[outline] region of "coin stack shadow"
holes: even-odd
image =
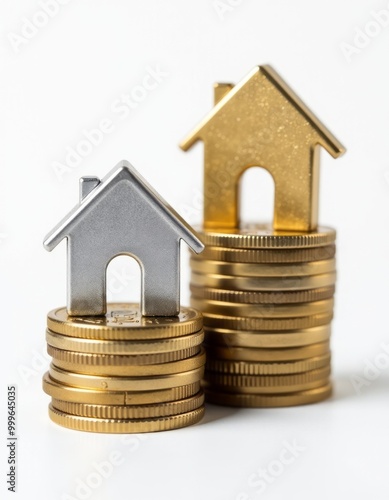
[[[203,231],[199,233],[206,247],[201,255],[191,257],[191,305],[203,312],[207,360],[203,384],[207,401],[220,405],[251,407],[268,407],[287,406],[317,402],[327,398],[331,393],[329,344],[335,286],[335,230],[320,228],[314,233],[276,233],[261,226],[249,226],[243,229],[225,233]]]
[[[142,317],[137,304],[109,304],[107,315],[103,317],[69,317],[65,308],[53,310],[48,315],[46,336],[49,354],[52,358],[52,364],[43,379],[43,390],[53,398],[49,408],[50,419],[67,428],[93,432],[122,433],[161,431],[184,427],[198,422],[204,414],[204,396],[200,383],[204,371],[205,353],[201,345],[204,336],[201,314],[190,308],[182,307],[178,317]]]

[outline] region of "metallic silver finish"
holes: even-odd
[[[68,260],[68,291],[67,310],[70,315],[94,316],[106,314],[106,269],[111,259],[119,255],[130,255],[138,261],[142,272],[141,294],[142,302],[141,306],[142,314],[146,316],[176,316],[179,311],[180,240],[184,240],[192,250],[199,254],[205,247],[193,230],[153,189],[128,162],[122,161],[105,177],[100,181],[95,177],[82,178],[80,182],[80,203],[45,237],[44,246],[50,252],[62,239],[67,238]]]
[[[81,178],[80,177],[79,186],[79,201],[82,202],[84,198],[94,190],[100,183],[100,179],[96,177],[92,176],[85,176]]]

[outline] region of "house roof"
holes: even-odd
[[[301,100],[287,84],[282,79],[275,70],[268,65],[256,66],[249,74],[222,97],[213,108],[205,117],[180,144],[181,148],[186,151],[195,143],[202,138],[203,129],[205,128],[215,115],[217,115],[228,102],[234,99],[235,95],[253,79],[263,77],[270,81],[277,91],[281,93],[300,113],[314,128],[323,141],[323,145],[333,157],[337,157],[344,153],[345,149],[342,145]]]
[[[102,192],[114,184],[123,180],[127,180],[134,184],[141,193],[157,208],[163,211],[170,223],[177,228],[179,235],[188,245],[191,249],[197,253],[201,252],[204,248],[204,246],[191,227],[147,182],[127,161],[123,160],[109,172],[93,190],[83,198],[66,217],[60,221],[57,225],[44,239],[44,246],[46,250],[50,251],[58,245],[62,239],[70,235],[83,213],[87,211],[99,198]]]

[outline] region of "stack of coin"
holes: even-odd
[[[335,230],[322,228],[310,233],[277,232],[260,225],[248,225],[243,228],[224,232],[199,231],[206,248],[202,254],[191,257],[191,305],[203,312],[207,360],[204,381],[205,394],[208,402],[234,406],[257,407],[285,406],[317,402],[326,398],[331,394],[329,344],[335,286]]]
[[[174,429],[194,424],[202,418],[204,411],[204,396],[200,383],[204,371],[205,355],[202,345],[204,334],[201,314],[190,308],[182,308],[178,317],[142,317],[138,304],[109,304],[106,317],[69,317],[65,308],[55,309],[48,314],[46,339],[52,364],[43,379],[43,390],[53,398],[48,412],[53,421],[68,428],[86,431],[114,433],[148,432]]]

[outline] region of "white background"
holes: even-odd
[[[331,0],[324,2],[276,0],[181,1],[177,0],[109,0],[69,1],[45,24],[39,2],[3,0],[0,7],[1,32],[0,233],[2,326],[0,411],[1,415],[1,458],[0,497],[14,498],[6,493],[6,385],[17,384],[19,393],[18,436],[18,497],[24,499],[111,498],[192,500],[196,499],[317,498],[387,498],[389,393],[388,360],[381,343],[389,343],[388,306],[389,180],[389,5],[387,1]],[[202,175],[202,144],[185,154],[176,145],[212,106],[212,84],[216,81],[239,81],[256,64],[270,63],[349,150],[345,156],[337,160],[322,152],[320,222],[338,228],[338,277],[332,347],[335,393],[330,401],[317,405],[287,409],[237,410],[208,405],[205,419],[193,428],[132,438],[124,443],[121,437],[73,432],[52,424],[47,415],[48,398],[41,389],[41,378],[49,361],[42,359],[46,314],[50,309],[65,304],[65,243],[49,255],[42,248],[43,237],[77,202],[79,176],[95,174],[102,176],[123,158],[129,160],[164,197],[192,223],[201,220],[199,197]],[[52,163],[65,161],[67,148],[74,148],[83,138],[83,130],[95,129],[104,117],[112,121],[112,132],[59,181]],[[110,107],[141,83],[150,66],[167,74],[125,118]],[[250,174],[256,189],[247,188],[246,216],[268,217],[271,209],[271,187],[266,176]],[[304,449],[261,493],[255,484],[259,468],[267,469],[281,455],[286,442],[295,442]],[[137,273],[122,260],[112,263],[110,299],[130,296],[116,276],[138,292]],[[109,460],[112,450],[121,454],[121,463],[89,491],[76,488],[80,481],[97,481],[93,463]],[[15,42],[27,20],[44,23],[27,40]],[[189,303],[187,261],[183,260],[182,303]],[[380,27],[371,12],[383,10]],[[364,384],[359,392],[354,387],[357,375]],[[360,30],[371,33],[354,40]],[[371,368],[378,360],[382,368]]]

